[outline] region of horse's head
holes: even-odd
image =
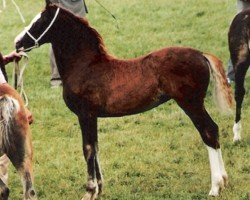
[[[52,29],[55,22],[59,13],[60,8],[59,8],[55,6],[49,6],[49,4],[48,3],[44,11],[38,14],[24,30],[15,38],[15,42],[16,50],[19,51],[30,51],[30,50],[50,41]]]

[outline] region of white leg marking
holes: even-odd
[[[241,140],[241,132],[242,126],[240,120],[239,122],[234,124],[233,129],[234,136],[233,141],[236,142]]]
[[[0,157],[0,178],[7,187],[8,181],[8,166],[10,161],[6,154],[4,154],[4,155]]]
[[[228,183],[228,177],[227,173],[225,169],[224,161],[223,161],[221,149],[218,149],[219,162],[220,168],[221,173],[224,180],[224,185],[226,186]]]
[[[219,194],[220,188],[221,190],[224,186],[224,183],[221,171],[222,167],[220,167],[219,154],[219,149],[217,149],[217,150],[207,146],[209,157],[210,165],[211,175],[211,179],[212,185],[211,189],[209,193],[210,196],[218,196]]]

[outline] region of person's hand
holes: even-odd
[[[16,53],[18,52],[14,51],[9,54],[5,56],[3,56],[3,57],[5,64],[9,64],[7,63],[12,62],[14,61],[19,62],[21,60],[22,56],[22,54],[20,53]]]

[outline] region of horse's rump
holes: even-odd
[[[13,138],[15,137],[15,133],[13,131],[15,128],[17,112],[19,111],[20,107],[20,106],[17,100],[12,97],[8,96],[9,95],[5,95],[0,97],[0,133],[1,131],[0,138],[0,147],[2,151],[2,152],[6,153],[5,152],[10,150],[13,143]]]
[[[30,139],[30,130],[28,118],[26,109],[20,96],[14,89],[7,84],[1,84],[0,87],[0,123],[1,127],[0,143],[1,153],[11,154],[16,151],[20,143],[27,137]],[[23,153],[25,151],[20,149],[19,153]],[[13,155],[14,157],[17,155]]]

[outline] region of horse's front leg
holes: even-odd
[[[82,133],[83,145],[83,152],[87,165],[87,171],[88,175],[87,179],[87,183],[86,187],[87,193],[84,195],[83,200],[92,200],[97,199],[98,191],[98,186],[100,182],[100,180],[96,180],[101,178],[99,171],[100,171],[100,168],[98,164],[97,153],[98,149],[97,147],[98,143],[97,132],[97,117],[79,117],[79,121]]]
[[[103,184],[103,178],[100,165],[98,155],[98,146],[97,148],[95,162],[96,171],[96,175],[98,187],[99,191],[98,190],[99,194],[102,192]]]

